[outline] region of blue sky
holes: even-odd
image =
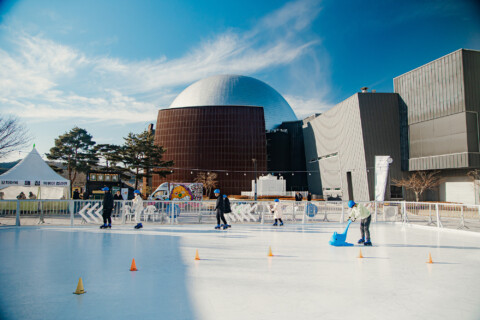
[[[157,109],[168,107],[178,93],[195,81],[211,75],[232,73],[253,76],[269,84],[283,95],[291,105],[299,118],[327,109],[358,91],[360,87],[367,86],[382,92],[392,92],[394,77],[460,48],[480,50],[480,6],[474,1],[358,1],[310,0],[288,1],[242,1],[208,0],[144,1],[96,0],[70,1],[0,0],[0,113],[18,115],[29,129],[39,151],[45,154],[53,145],[54,139],[76,125],[87,129],[98,143],[122,143],[122,138],[130,132],[140,132],[150,123],[156,123]],[[7,160],[23,157],[23,153],[14,153]]]

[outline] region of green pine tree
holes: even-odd
[[[92,140],[92,136],[84,129],[76,127],[55,139],[55,145],[46,156],[50,160],[60,161],[66,164],[69,179],[72,186],[75,181],[78,173],[82,172],[86,173],[93,166],[97,163],[98,159],[96,156],[94,149],[95,141]]]
[[[145,178],[146,182],[145,189],[149,194],[151,187],[148,182],[154,173],[164,177],[172,172],[164,169],[173,166],[173,161],[164,161],[162,160],[165,149],[162,147],[154,144],[154,134],[145,130],[145,131],[139,134],[129,133],[128,136],[124,138],[125,143],[120,153],[122,156],[122,161],[126,167],[128,167],[135,176],[135,187],[137,190],[139,180]]]

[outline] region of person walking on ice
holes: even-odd
[[[112,195],[110,192],[108,187],[105,187],[101,190],[105,192],[105,193],[103,201],[103,212],[102,216],[103,216],[104,223],[100,228],[102,229],[111,228],[111,221],[112,223],[111,217],[112,209],[113,211],[114,201]]]
[[[227,229],[229,226],[224,216],[224,201],[219,189],[214,189],[214,193],[217,198],[215,208],[216,213],[217,225],[214,229],[220,229],[221,227],[220,222],[221,220],[224,224],[223,225],[223,229]]]
[[[272,214],[273,212],[275,222],[274,222],[273,226],[277,226],[278,225],[278,221],[280,221],[280,226],[283,226],[282,215],[282,208],[279,202],[279,199],[276,199],[275,198],[273,207],[271,209]]]
[[[139,190],[135,190],[134,192],[135,196],[132,202],[133,202],[133,209],[135,213],[135,222],[138,224],[133,228],[138,229],[143,228],[143,226],[141,222],[140,223],[141,214],[143,210],[143,200],[142,198]]]
[[[354,221],[358,218],[361,218],[360,231],[361,229],[361,238],[358,242],[358,244],[362,244],[362,243],[366,246],[372,246],[369,228],[371,220],[371,213],[364,205],[356,203],[351,199],[348,203],[348,207],[351,208],[351,211],[348,219]]]

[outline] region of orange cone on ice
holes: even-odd
[[[199,253],[198,254],[198,250],[197,248],[196,253],[195,260],[200,260]]]
[[[76,291],[73,293],[78,295],[83,294],[87,292],[84,290],[82,278],[80,276],[77,286]]]
[[[362,254],[361,249],[360,249],[358,258],[364,258]]]
[[[137,267],[136,266],[135,259],[132,259],[132,263],[131,266],[130,271],[138,271]]]
[[[269,257],[273,257],[272,251],[270,246],[269,248],[269,252],[268,255]]]
[[[432,261],[431,253],[429,253],[429,260],[425,263],[433,264],[433,259]]]

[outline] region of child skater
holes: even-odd
[[[136,190],[134,191],[135,197],[132,202],[133,202],[133,209],[135,213],[135,222],[138,224],[133,228],[138,229],[143,228],[143,226],[141,222],[140,221],[141,214],[143,210],[143,200],[142,198],[139,190]]]
[[[362,238],[358,241],[358,245],[364,243],[365,246],[372,246],[369,228],[371,220],[371,213],[364,205],[356,203],[351,199],[348,203],[349,208],[351,208],[351,212],[348,218],[354,221],[358,218],[361,218],[361,222],[360,226],[361,234]]]
[[[280,202],[279,204],[279,199],[275,199],[274,201],[275,203],[272,209],[271,210],[274,215],[275,222],[274,222],[273,226],[277,226],[278,225],[278,221],[280,221],[280,226],[283,226],[281,207]]]

